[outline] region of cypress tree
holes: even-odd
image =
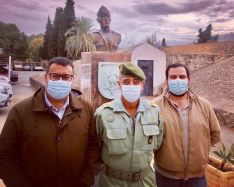
[[[165,37],[164,39],[163,37],[162,43],[162,47],[165,47],[166,45]]]
[[[74,5],[75,4],[73,0],[67,0],[66,3],[63,14],[63,23],[60,28],[59,37],[58,44],[57,42],[58,48],[58,54],[61,56],[67,56],[66,54],[65,47],[66,38],[65,40],[65,34],[68,29],[72,27],[76,20]]]
[[[60,24],[62,25],[59,25],[58,39],[57,42],[57,56],[66,56],[65,47],[65,37],[64,35],[66,31],[64,25]]]
[[[63,45],[64,37],[61,33],[63,32],[62,28],[65,26],[63,26],[64,22],[64,12],[63,8],[59,7],[57,7],[56,10],[55,17],[53,25],[52,45],[52,47],[51,45],[53,53],[52,51],[53,56],[64,56],[61,53],[61,48],[64,49],[65,41]],[[64,50],[62,50],[63,54],[64,53]]]
[[[43,47],[43,51],[46,51],[46,47],[48,50],[48,56],[45,52],[45,56],[47,56],[50,58],[57,56],[66,56],[65,45],[65,33],[68,29],[72,27],[76,20],[75,13],[74,4],[75,4],[73,0],[67,0],[66,3],[65,8],[59,7],[56,8],[55,17],[53,23],[50,28],[51,34],[49,41],[49,42],[46,41],[47,39],[47,33],[45,33],[45,39],[45,43]],[[46,29],[47,31],[47,27],[46,25]],[[49,18],[48,21],[49,23]],[[47,25],[49,24],[48,22]]]
[[[48,18],[48,22],[47,20],[46,30],[44,36],[44,41],[43,46],[41,50],[41,54],[43,59],[48,59],[52,57],[51,54],[52,53],[51,50],[51,44],[52,34],[53,28],[49,15]]]
[[[72,27],[76,20],[74,5],[75,4],[73,0],[67,0],[66,5],[64,9],[65,24],[65,28],[66,30]]]

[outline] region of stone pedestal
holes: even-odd
[[[80,70],[81,60],[75,60],[77,61],[73,61],[74,69],[74,79],[72,84],[72,88],[76,89],[81,91],[80,86]]]
[[[110,101],[112,99],[108,99],[102,96],[98,88],[98,66],[100,62],[120,63],[129,62],[131,61],[131,54],[126,52],[122,53],[110,52],[83,52],[81,58],[81,62],[79,66],[80,76],[80,90],[81,90],[83,94],[83,98],[89,102],[90,102],[93,107],[94,110],[101,105],[106,102]],[[111,73],[113,72],[108,72]]]

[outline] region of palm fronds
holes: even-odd
[[[73,28],[68,29],[65,34],[66,39],[66,43],[65,50],[67,50],[67,54],[74,59],[76,59],[80,57],[81,52],[85,52],[94,51],[96,50],[96,46],[94,44],[90,33],[89,33],[92,27],[92,22],[89,18],[83,17],[79,17],[81,18],[78,18],[76,23],[71,27]]]

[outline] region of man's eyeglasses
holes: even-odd
[[[62,74],[52,73],[48,73],[50,80],[55,80],[53,81],[61,79],[59,78],[62,77],[62,80],[66,81],[70,81],[68,82],[72,81],[73,77],[73,75],[67,74]]]

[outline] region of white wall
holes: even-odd
[[[154,47],[147,43],[144,43],[134,49],[132,53],[131,61],[136,64],[138,64],[138,60],[153,60],[154,72],[154,79],[153,77],[154,82],[153,84],[154,86],[154,90],[153,88],[154,92],[158,87],[160,85],[164,82],[165,78],[166,62],[166,54],[162,51],[157,48]]]

